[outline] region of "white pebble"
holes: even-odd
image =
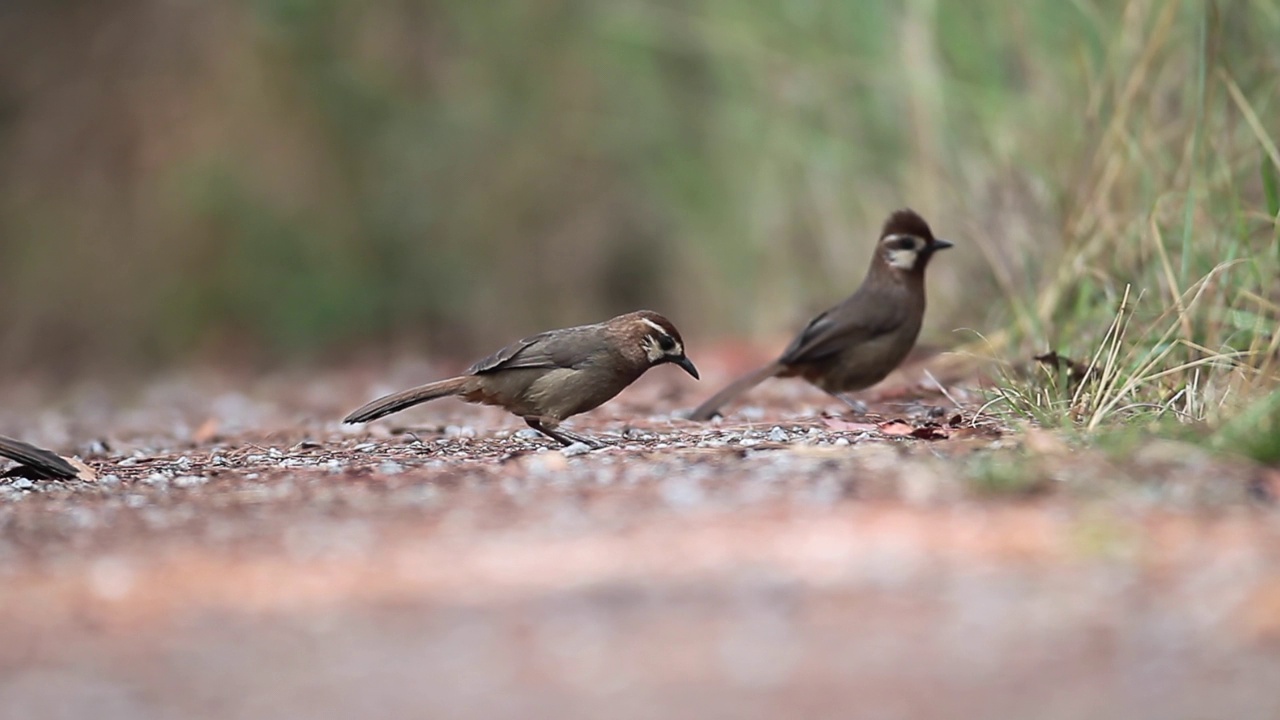
[[[201,476],[193,475],[183,475],[174,478],[173,483],[176,487],[187,488],[201,485],[207,482],[207,479]]]
[[[576,442],[566,447],[562,448],[560,452],[566,457],[572,457],[585,454],[591,452],[592,447],[582,442]]]

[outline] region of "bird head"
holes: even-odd
[[[909,209],[902,209],[891,214],[883,226],[878,245],[876,260],[889,269],[901,273],[922,273],[935,252],[954,246],[951,242],[934,237],[930,227],[920,215]]]
[[[684,346],[680,333],[670,321],[656,312],[645,310],[623,316],[629,325],[629,329],[637,338],[650,366],[668,363],[676,364],[697,380],[699,375],[695,365],[685,356]]]

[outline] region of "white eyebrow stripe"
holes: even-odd
[[[641,322],[645,323],[652,328],[658,331],[663,335],[670,337],[670,333],[664,328],[660,325],[646,318],[640,318]]]

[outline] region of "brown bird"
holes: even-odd
[[[928,224],[914,211],[905,209],[892,213],[884,225],[867,274],[858,290],[844,301],[813,318],[776,361],[733,382],[692,411],[689,419],[706,420],[715,416],[723,405],[770,377],[800,377],[849,404],[855,405],[841,394],[867,388],[884,379],[910,353],[920,331],[926,306],[924,272],[934,252],[952,247],[952,243],[934,237]]]
[[[697,368],[685,355],[683,342],[676,327],[659,313],[645,310],[622,315],[603,322],[545,332],[520,340],[473,364],[466,374],[416,387],[374,400],[345,417],[344,423],[366,422],[440,397],[455,396],[468,402],[499,406],[521,417],[531,427],[565,445],[580,442],[592,447],[601,447],[600,442],[558,427],[565,418],[594,409],[611,399],[655,365],[673,362],[697,379]]]
[[[65,459],[52,452],[9,437],[0,436],[0,456],[16,461],[18,465],[3,473],[3,477],[21,476],[31,479],[75,479],[78,475],[77,470]]]

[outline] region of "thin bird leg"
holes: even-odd
[[[866,415],[869,409],[865,403],[859,400],[854,399],[843,393],[830,392],[831,395],[845,404],[857,415]]]
[[[558,423],[549,419],[531,416],[524,418],[527,424],[532,428],[548,436],[566,446],[581,443],[595,449],[605,447],[603,443],[594,439],[559,427]]]

